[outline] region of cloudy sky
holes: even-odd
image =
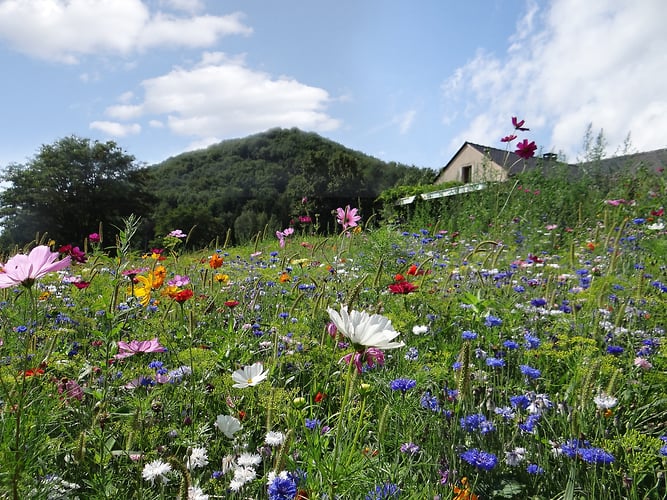
[[[524,119],[531,130],[520,136],[536,141],[542,150],[564,153],[570,161],[581,157],[584,133],[589,123],[596,134],[602,128],[612,156],[630,134],[633,150],[667,148],[667,30],[664,25],[664,0],[468,0],[464,2],[385,0],[338,0],[331,2],[303,0],[0,0],[0,167],[30,160],[42,146],[72,134],[102,141],[113,140],[140,162],[153,164],[185,151],[279,127],[296,127],[319,134],[351,148],[383,159],[439,170],[465,140],[502,148],[499,139],[510,132],[512,115]]]

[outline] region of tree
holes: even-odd
[[[3,228],[2,245],[24,244],[34,239],[37,233],[46,233],[60,244],[80,242],[85,236],[96,231],[102,223],[106,242],[114,242],[115,227],[122,227],[122,219],[132,214],[141,216],[146,214],[151,201],[145,187],[148,171],[135,165],[135,157],[124,153],[113,141],[103,143],[73,136],[58,140],[52,145],[43,145],[37,155],[25,165],[13,164],[7,167],[5,181],[12,185],[0,194],[0,224]]]

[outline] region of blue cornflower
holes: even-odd
[[[390,384],[390,388],[393,390],[400,390],[405,394],[408,390],[414,388],[416,385],[416,380],[403,378],[399,378],[394,380]]]
[[[418,358],[418,349],[415,347],[409,347],[404,357],[405,359],[409,361],[416,361]]]
[[[305,427],[310,430],[312,430],[319,426],[322,422],[318,419],[312,419],[306,418],[305,421]]]
[[[505,365],[505,360],[501,358],[491,357],[487,357],[486,360],[486,364],[487,366],[496,368],[497,367],[504,367]]]
[[[163,363],[162,361],[154,360],[149,363],[148,367],[151,369],[157,370],[163,367]]]
[[[530,365],[520,365],[520,367],[521,373],[530,379],[534,379],[538,378],[541,374],[540,370],[529,366]]]
[[[589,448],[579,448],[578,453],[579,457],[584,461],[588,463],[599,464],[605,464],[614,462],[615,458],[608,452],[600,448],[591,447]]]
[[[414,443],[410,442],[406,442],[401,445],[400,450],[403,453],[414,455],[420,451],[420,447]]]
[[[489,314],[489,315],[486,316],[485,321],[485,325],[489,327],[493,327],[502,325],[502,321],[500,318]]]
[[[282,472],[271,480],[268,485],[268,490],[269,500],[293,500],[297,493],[297,486],[296,482],[290,474]]]
[[[536,425],[540,418],[540,414],[531,414],[526,418],[525,422],[519,424],[519,428],[523,431],[530,434],[534,433],[535,424]]]
[[[493,422],[487,420],[483,414],[474,414],[460,418],[460,425],[462,429],[468,432],[473,432],[479,430],[484,434],[493,431],[495,428]]]
[[[624,352],[624,348],[620,346],[617,346],[611,345],[607,347],[606,351],[608,354],[615,355],[619,355],[623,353]]]
[[[436,396],[431,395],[430,391],[426,391],[422,396],[420,400],[420,405],[424,408],[429,409],[434,412],[440,412],[441,409]]]
[[[544,469],[536,464],[529,464],[526,468],[526,472],[530,474],[537,475],[543,474],[544,473]]]
[[[534,349],[538,348],[540,346],[541,340],[529,332],[524,335],[525,344],[524,345],[527,350]]]
[[[518,395],[516,396],[511,396],[510,399],[511,406],[517,408],[525,409],[529,406],[531,402],[529,398],[527,396],[523,395]]]
[[[494,407],[494,412],[498,415],[500,415],[503,419],[508,420],[510,420],[514,418],[516,414],[515,413],[513,409],[509,407],[496,407],[495,409]]]
[[[517,349],[519,348],[519,344],[516,342],[512,340],[507,340],[503,342],[503,346],[508,349],[513,350]]]
[[[659,453],[663,456],[667,456],[667,445],[660,447]]]
[[[645,219],[643,218],[634,218],[632,222],[637,225],[643,224],[645,221]]]
[[[494,468],[498,462],[496,455],[482,450],[474,449],[470,449],[460,454],[461,459],[477,468],[488,471]]]
[[[461,336],[463,340],[475,340],[477,337],[478,336],[476,332],[467,330],[463,332]]]
[[[457,371],[461,369],[462,365],[462,363],[458,361],[457,361],[452,364],[452,369],[455,371]]]
[[[531,299],[530,304],[534,307],[544,307],[547,303],[546,299],[542,298]]]
[[[525,291],[525,287],[521,285],[517,285],[513,287],[513,290],[518,293],[524,293]]]
[[[365,495],[365,500],[386,500],[396,498],[398,498],[400,491],[399,487],[396,485],[388,482],[383,485],[377,486],[372,490]]]

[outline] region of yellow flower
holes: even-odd
[[[214,276],[215,281],[216,281],[224,285],[228,284],[230,279],[229,275],[220,273],[219,273]]]

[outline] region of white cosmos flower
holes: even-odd
[[[261,362],[257,362],[249,366],[246,366],[232,373],[232,379],[237,383],[233,384],[233,388],[244,388],[256,385],[267,378],[268,370],[263,371],[263,365]]]
[[[233,439],[235,433],[239,431],[242,427],[239,420],[232,416],[226,415],[218,415],[215,424],[214,424],[224,435],[230,439]]]
[[[334,309],[328,308],[328,312],[331,320],[339,331],[354,344],[366,347],[375,347],[381,349],[392,349],[401,347],[405,345],[403,342],[390,342],[400,334],[393,327],[389,319],[381,315],[376,314],[370,315],[368,313],[354,310],[348,312],[346,307],[341,307],[340,313]]]

